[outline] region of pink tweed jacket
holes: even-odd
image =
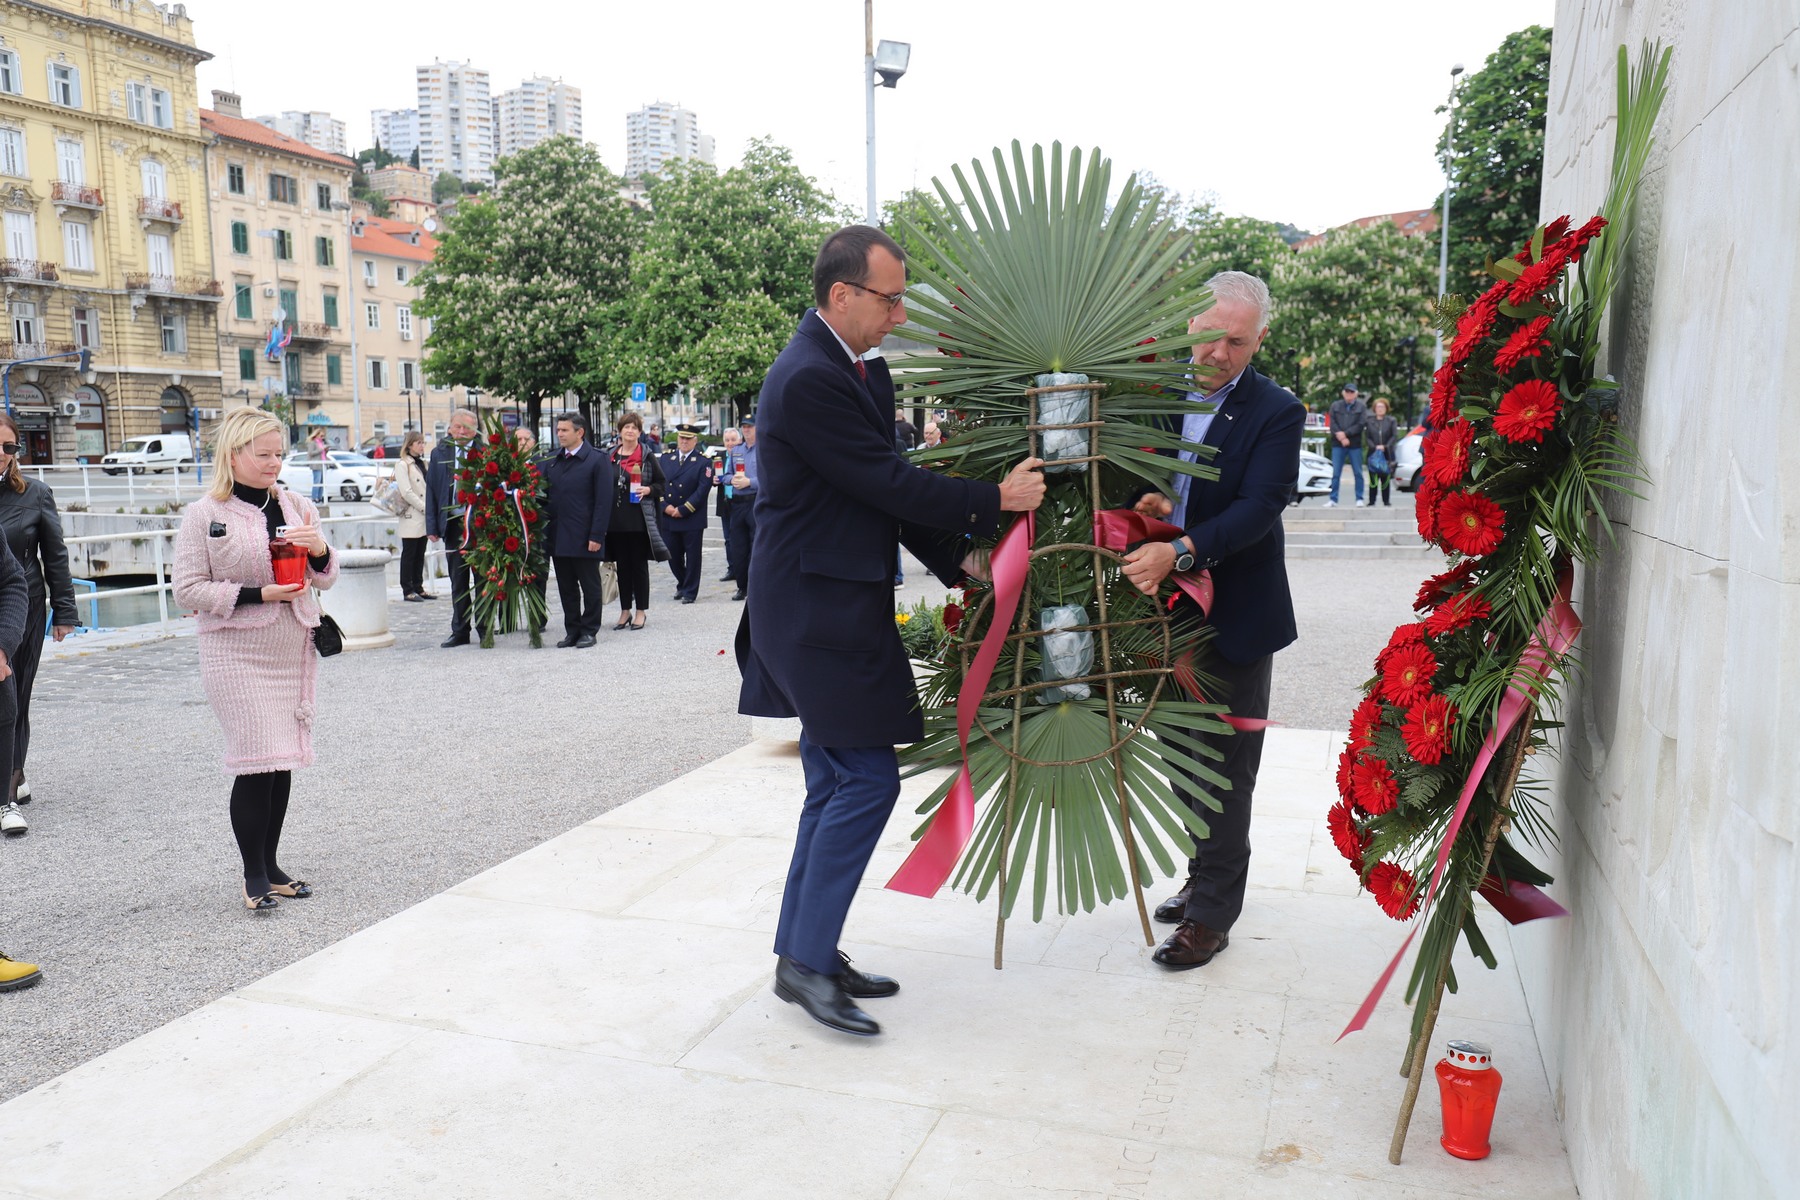
[[[241,586],[261,587],[274,582],[266,519],[262,510],[233,497],[221,501],[209,495],[188,505],[176,537],[173,573],[174,595],[178,604],[197,611],[199,632],[231,628],[255,628],[272,624],[287,606],[302,625],[311,629],[319,624],[320,606],[310,590],[289,603],[236,605]],[[287,489],[277,489],[284,524],[297,526],[315,523],[317,515],[311,502]],[[307,570],[308,581],[314,588],[327,589],[337,581],[338,557],[334,548],[325,571]],[[215,527],[223,527],[222,536],[212,536]]]

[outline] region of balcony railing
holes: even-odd
[[[137,210],[139,218],[165,222],[179,225],[183,220],[182,206],[179,202],[159,197],[141,197],[138,202]]]
[[[55,263],[47,261],[8,258],[0,260],[0,278],[54,282],[59,279]]]
[[[159,294],[220,298],[224,293],[223,284],[217,280],[209,280],[202,277],[183,277],[144,273],[127,273],[125,277],[127,290],[152,292]]]
[[[298,341],[328,341],[338,332],[331,326],[323,322],[297,321],[292,324],[293,340]]]
[[[293,398],[317,398],[323,394],[323,386],[315,381],[289,381],[287,385],[287,395]]]
[[[13,361],[45,357],[51,355],[75,353],[78,348],[74,343],[52,342],[26,342],[0,341],[0,360]]]
[[[105,206],[101,189],[95,186],[61,181],[54,181],[51,186],[51,199],[54,204],[99,210]]]

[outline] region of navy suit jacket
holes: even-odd
[[[561,449],[538,464],[547,490],[548,552],[552,557],[602,558],[604,551],[603,545],[612,515],[615,469],[608,455],[583,441],[575,458],[565,458]],[[602,543],[602,551],[589,551],[588,542]]]
[[[1220,472],[1218,481],[1191,480],[1183,531],[1195,547],[1196,566],[1210,569],[1214,586],[1211,622],[1216,631],[1215,650],[1226,660],[1241,664],[1278,651],[1296,640],[1297,630],[1285,566],[1283,516],[1297,473],[1305,408],[1293,395],[1252,368],[1246,368],[1208,429],[1204,442],[1218,449],[1210,463]],[[1174,414],[1161,420],[1165,427],[1179,434],[1183,417]],[[1164,492],[1173,500],[1177,495],[1171,487]]]
[[[428,536],[443,538],[452,515],[447,510],[454,504],[455,486],[456,443],[447,437],[430,451],[426,474],[426,519]]]
[[[811,309],[765,379],[757,410],[756,533],[749,567],[754,581],[736,643],[743,678],[739,711],[752,716],[799,717],[809,741],[824,747],[869,747],[916,741],[924,734],[913,675],[894,620],[893,579],[897,548],[902,542],[947,586],[958,582],[970,535],[991,535],[999,519],[999,487],[991,482],[951,478],[914,466],[894,448],[894,389],[885,360],[868,360],[865,384],[833,333]]]

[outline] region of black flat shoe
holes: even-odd
[[[301,880],[293,880],[286,884],[272,885],[270,895],[291,899],[311,898],[315,893],[308,882]]]
[[[694,604],[696,601],[697,597],[687,596],[682,597],[680,602],[685,605]]]
[[[404,602],[424,602],[424,597],[417,594],[403,596]]]
[[[267,912],[279,908],[279,903],[275,894],[269,893],[252,898],[245,895],[243,902],[246,910],[253,912]]]
[[[843,968],[837,977],[838,983],[846,995],[855,999],[888,997],[897,993],[900,989],[898,982],[889,977],[868,974],[854,968],[850,960],[840,951],[839,956]]]
[[[776,995],[788,1003],[798,1004],[810,1017],[829,1028],[857,1036],[877,1036],[881,1026],[852,1002],[839,982],[839,977],[801,971],[792,960],[782,956],[778,961],[773,988]]]

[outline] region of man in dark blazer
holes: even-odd
[[[978,565],[966,539],[994,533],[1001,512],[1034,510],[1045,495],[1039,460],[1026,459],[1000,484],[942,476],[910,465],[894,448],[894,389],[885,360],[861,358],[904,320],[905,265],[902,249],[879,230],[857,224],[827,237],[814,265],[815,303],[766,377],[757,412],[757,483],[754,579],[736,645],[743,676],[740,713],[799,719],[806,790],[775,940],[777,994],[833,1029],[868,1036],[880,1028],[854,1001],[896,992],[898,983],[853,969],[837,944],[852,898],[900,791],[895,743],[916,741],[924,731],[911,669],[893,618],[891,567],[902,542],[948,586]]]
[[[601,625],[602,593],[600,573],[603,545],[611,515],[616,472],[608,457],[588,444],[588,420],[578,412],[559,415],[555,427],[560,450],[541,464],[546,490],[548,552],[554,566],[565,627],[565,637],[556,644],[561,648],[591,648]]]
[[[427,533],[432,542],[444,541],[453,601],[451,635],[441,645],[445,648],[468,645],[471,639],[471,574],[461,552],[464,530],[460,506],[455,506],[456,472],[463,454],[478,431],[477,416],[469,410],[459,408],[451,414],[447,436],[432,450],[428,460],[426,481],[427,501],[426,511]]]
[[[708,521],[707,504],[713,481],[711,461],[698,447],[699,430],[693,424],[683,423],[677,426],[677,448],[659,457],[664,476],[661,497],[661,530],[670,555],[669,565],[677,584],[674,598],[685,604],[695,603],[701,580],[703,538]]]
[[[1208,282],[1215,304],[1190,322],[1190,333],[1218,332],[1219,337],[1193,346],[1196,390],[1189,398],[1216,403],[1216,411],[1168,418],[1188,442],[1212,446],[1219,480],[1206,482],[1179,475],[1168,493],[1148,493],[1135,503],[1141,512],[1167,519],[1184,530],[1176,541],[1146,543],[1128,555],[1124,574],[1151,595],[1171,570],[1210,569],[1215,590],[1211,616],[1215,657],[1209,668],[1225,689],[1215,700],[1229,704],[1233,716],[1260,719],[1268,716],[1273,655],[1298,636],[1285,568],[1282,517],[1297,470],[1305,409],[1294,396],[1247,365],[1268,332],[1269,292],[1261,280],[1241,272],[1224,272]],[[1186,779],[1190,805],[1209,827],[1209,837],[1197,840],[1185,886],[1157,909],[1158,920],[1180,922],[1152,957],[1174,971],[1202,966],[1228,945],[1228,931],[1241,912],[1247,881],[1252,794],[1264,742],[1262,731],[1196,735],[1225,756],[1216,768],[1229,782],[1217,814],[1196,798],[1203,784]]]

